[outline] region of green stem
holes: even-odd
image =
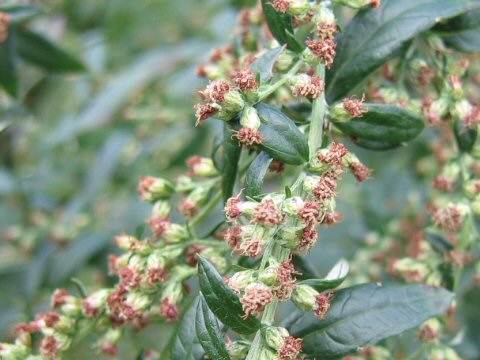
[[[326,109],[326,105],[325,94],[326,93],[322,92],[321,96],[313,101],[312,106],[312,111],[310,124],[310,128],[308,140],[309,149],[310,157],[313,156],[321,144],[323,135],[323,125]],[[317,66],[317,76],[318,76],[325,80],[325,66],[321,64]]]
[[[294,75],[298,72],[303,65],[303,61],[299,59],[295,64],[289,71],[288,73],[284,75],[281,79],[267,89],[267,90],[260,92],[259,97],[259,102],[263,100],[275,92],[287,82]]]
[[[189,227],[190,225],[191,229],[195,229],[209,214],[222,198],[222,192],[218,191],[215,195],[207,204],[198,215],[196,215],[189,223]]]

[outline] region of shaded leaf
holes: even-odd
[[[448,251],[450,251],[454,248],[450,241],[438,234],[427,232],[426,231],[425,236],[425,237],[427,241],[433,248],[439,252],[444,253]]]
[[[42,10],[40,6],[29,4],[14,4],[10,5],[0,5],[0,12],[4,12],[9,14],[12,18],[11,25],[17,25],[22,24],[28,21],[41,14]]]
[[[260,103],[256,107],[262,123],[260,129],[263,138],[263,142],[260,146],[261,149],[275,159],[279,160],[288,164],[296,165],[300,165],[308,160],[308,145],[304,135],[290,118],[284,114],[278,109],[264,103]]]
[[[273,67],[276,61],[281,54],[285,49],[286,45],[280,47],[269,50],[254,62],[252,63],[251,68],[255,73],[259,74],[261,83],[266,83],[272,78],[273,74]]]
[[[477,129],[469,129],[464,126],[457,120],[454,124],[454,132],[458,147],[462,152],[471,152],[474,147],[477,137]]]
[[[15,33],[11,32],[8,37],[7,40],[0,44],[0,85],[12,96],[16,96],[18,92],[18,77],[16,65],[16,56],[14,44],[15,38]]]
[[[296,311],[285,323],[292,336],[304,338],[303,350],[308,356],[324,359],[335,359],[356,351],[360,347],[374,344],[393,335],[397,335],[421,324],[426,320],[440,314],[448,309],[453,298],[453,294],[443,288],[435,288],[423,285],[390,285],[364,284],[341,290],[336,292],[329,311],[325,319],[320,320],[310,312]]]
[[[77,72],[85,70],[85,66],[80,60],[56,45],[56,44],[39,34],[29,30],[21,29],[23,30],[18,29],[16,39],[16,46],[18,53],[23,59],[44,69],[51,72]]]
[[[344,97],[357,86],[365,81],[368,76],[387,61],[395,57],[404,44],[418,34],[430,28],[441,20],[453,17],[480,6],[479,2],[475,0],[404,0],[400,1],[394,0],[383,0],[381,6],[377,9],[364,10],[359,12],[345,28],[344,32],[337,38],[337,53],[333,67],[327,73],[327,98],[329,102],[334,102]]]
[[[309,279],[301,281],[300,284],[306,284],[311,286],[320,292],[338,287],[346,278],[348,274],[349,270],[349,265],[347,261],[342,259],[331,269],[325,278],[321,279]]]
[[[258,330],[260,326],[260,322],[256,317],[250,316],[246,318],[240,301],[237,295],[224,281],[222,277],[217,271],[213,265],[204,258],[200,257],[198,268],[200,288],[210,309],[221,322],[236,332],[243,334],[250,334]]]
[[[272,158],[267,154],[261,151],[252,163],[249,168],[246,177],[245,188],[247,196],[252,197],[258,196],[262,193],[264,180],[270,165]]]
[[[196,334],[203,348],[211,359],[226,360],[230,359],[229,355],[225,346],[225,340],[221,334],[219,322],[210,310],[202,294],[199,299],[197,306],[195,326],[196,330]]]
[[[233,191],[235,184],[238,168],[238,163],[240,158],[241,152],[241,147],[239,142],[237,138],[233,137],[232,131],[225,122],[224,127],[223,154],[222,173],[222,192],[225,201],[232,196]]]
[[[438,25],[433,29],[436,34],[441,35],[447,46],[449,46],[460,51],[471,53],[480,51],[480,10],[467,12],[454,18],[443,24]]]

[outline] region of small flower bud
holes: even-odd
[[[234,80],[236,84],[241,90],[248,91],[253,91],[258,89],[259,85],[256,79],[256,74],[250,69],[243,69],[238,71],[237,71],[234,76]]]
[[[316,303],[316,299],[319,294],[315,289],[308,285],[301,284],[297,286],[292,295],[292,300],[297,306],[303,310],[310,311],[314,309]]]
[[[238,341],[232,342],[229,344],[227,344],[227,350],[230,356],[230,360],[244,360],[248,354],[249,351],[251,347],[251,343],[244,341],[240,340]]]
[[[295,54],[289,50],[285,50],[280,54],[275,63],[275,66],[278,71],[283,72],[284,72],[290,69],[290,68],[293,64],[295,59]]]
[[[306,41],[307,49],[308,47],[309,52],[304,51],[303,56],[306,62],[310,62],[312,54],[323,62],[327,68],[330,68],[334,61],[336,53],[336,47],[337,45],[333,39],[328,38],[321,40],[316,40],[310,39]]]
[[[30,350],[28,347],[16,344],[0,343],[0,358],[6,360],[29,359],[31,358],[30,354]],[[44,360],[43,356],[42,359],[37,359],[40,360]]]
[[[83,314],[88,317],[95,317],[99,316],[100,312],[104,310],[106,305],[107,300],[111,292],[110,290],[106,289],[102,289],[93,293],[86,298],[82,302],[82,306]]]
[[[71,339],[67,336],[59,333],[55,333],[55,334],[45,337],[42,341],[40,345],[40,351],[42,355],[51,358],[55,358],[62,352],[68,349],[71,343]]]
[[[462,360],[462,359],[455,351],[455,350],[449,347],[442,345],[436,345],[436,346],[432,348],[432,349],[428,355],[428,359],[435,360]]]
[[[152,216],[155,217],[167,219],[170,214],[172,209],[171,203],[165,200],[161,200],[156,202],[155,203],[152,209]]]
[[[282,204],[282,211],[287,214],[292,216],[296,216],[298,214],[299,210],[303,208],[304,206],[304,202],[302,198],[298,196],[296,196],[284,200]]]
[[[156,178],[151,176],[146,176],[141,178],[139,185],[139,192],[142,199],[149,202],[153,202],[159,199],[168,197],[174,193],[175,189],[173,185],[166,180],[160,178]]]
[[[256,208],[253,215],[253,221],[258,224],[271,227],[281,224],[283,222],[284,216],[280,210],[275,204],[273,200],[266,198],[264,198],[260,204]]]
[[[122,335],[121,329],[116,328],[114,329],[109,329],[100,339],[97,343],[98,348],[103,354],[111,356],[118,356],[118,349],[117,345],[121,339]]]
[[[205,186],[199,186],[195,189],[179,204],[178,209],[184,216],[190,217],[194,216],[198,212],[199,208],[205,204],[212,189],[213,188],[209,185]]]
[[[229,286],[236,292],[238,293],[244,290],[249,284],[253,283],[256,277],[257,271],[255,270],[244,270],[246,271],[241,271],[234,274],[229,278],[226,281]]]
[[[80,299],[77,298],[69,294],[69,292],[65,289],[57,289],[53,294],[51,300],[51,306],[54,308],[58,308],[65,314],[71,316],[78,316],[81,312],[81,308]]]
[[[199,156],[194,156],[187,159],[187,164],[190,169],[190,176],[201,176],[210,177],[218,175],[218,171],[216,168],[212,159]]]
[[[115,237],[114,240],[115,245],[120,249],[125,251],[129,251],[134,243],[138,241],[135,237],[131,236],[128,235],[124,233]]]
[[[250,201],[243,201],[238,197],[233,197],[228,199],[225,206],[224,211],[228,220],[230,221],[241,216],[245,216],[247,219],[251,219],[255,210],[258,205],[258,203]]]
[[[240,121],[240,124],[244,127],[250,128],[253,129],[259,129],[261,124],[261,121],[255,108],[251,106],[246,106],[243,111]]]
[[[283,246],[290,249],[296,249],[300,245],[304,228],[304,226],[289,226],[280,229],[278,235],[279,243]]]
[[[298,97],[300,96],[309,97],[313,99],[317,99],[323,93],[324,89],[324,81],[320,77],[314,76],[310,76],[306,74],[295,75],[295,76],[291,78],[290,83],[291,89],[293,96]]]
[[[180,225],[175,223],[171,223],[165,231],[163,235],[163,237],[167,243],[178,243],[185,239],[189,238],[189,234],[185,226]]]
[[[280,350],[283,346],[286,338],[289,337],[289,332],[285,328],[279,327],[274,327],[270,326],[262,329],[262,334],[265,341],[268,346],[277,351]]]
[[[246,317],[253,315],[259,315],[263,310],[265,306],[269,304],[273,301],[273,297],[272,290],[264,284],[260,283],[252,283],[245,288],[245,292],[241,299],[242,306]]]
[[[422,325],[420,329],[419,334],[420,339],[424,341],[425,342],[434,342],[438,340],[441,334],[442,326],[438,319],[434,318],[427,321]]]

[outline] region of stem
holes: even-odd
[[[218,191],[215,195],[207,204],[197,216],[196,216],[190,221],[189,226],[193,229],[195,229],[198,225],[201,222],[205,219],[217,204],[222,198],[222,192]]]
[[[275,92],[287,82],[292,76],[296,74],[303,65],[303,61],[302,60],[298,60],[292,68],[278,81],[267,89],[267,90],[260,92],[259,97],[259,102],[263,100]]]
[[[326,105],[325,94],[326,93],[322,92],[321,96],[313,101],[312,106],[312,111],[310,124],[310,128],[308,140],[309,149],[310,157],[313,155],[321,144],[323,135],[323,125],[326,109]],[[317,75],[325,81],[325,67],[322,63],[317,66]]]

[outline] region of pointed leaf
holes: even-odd
[[[266,83],[272,78],[273,74],[273,67],[276,61],[285,49],[286,47],[285,45],[280,47],[269,50],[254,62],[252,63],[251,68],[255,73],[259,74],[261,83]]]
[[[471,152],[474,147],[475,143],[477,139],[477,129],[469,129],[465,127],[457,120],[454,124],[454,132],[458,147],[461,152]]]
[[[222,169],[222,191],[224,199],[225,200],[231,197],[232,195],[235,184],[238,168],[238,164],[240,157],[241,151],[241,147],[237,139],[234,137],[232,132],[228,125],[225,122],[224,129],[223,149],[223,153],[222,160],[223,158]]]
[[[85,67],[81,61],[46,38],[39,34],[29,30],[18,29],[17,34],[16,45],[18,53],[22,58],[31,63],[41,67],[46,70],[52,72],[73,72],[84,71]]]
[[[30,4],[14,4],[10,5],[0,5],[0,12],[4,12],[9,14],[12,18],[11,25],[17,25],[22,24],[34,18],[42,13],[42,9],[38,6]]]
[[[480,52],[480,10],[467,12],[450,20],[444,24],[438,25],[433,29],[435,33],[441,36],[447,45],[457,50],[469,53]]]
[[[338,287],[346,278],[348,274],[349,270],[349,265],[347,261],[342,259],[332,268],[325,278],[321,279],[309,279],[301,281],[300,284],[306,284],[311,286],[320,292]]]
[[[263,183],[271,162],[272,162],[272,158],[268,154],[261,152],[252,163],[249,168],[246,177],[245,187],[246,191],[246,195],[250,197],[254,197],[260,195],[263,190]]]
[[[260,146],[261,149],[275,159],[279,160],[288,164],[296,165],[300,165],[308,160],[308,145],[304,135],[298,128],[292,120],[278,109],[264,103],[260,103],[256,107],[262,122],[260,129],[263,138],[263,142]]]
[[[443,19],[451,18],[479,6],[479,2],[475,0],[387,0],[383,0],[381,6],[377,9],[360,11],[346,27],[344,32],[337,39],[337,53],[333,67],[327,74],[327,98],[329,102],[337,101],[344,97],[358,85],[364,82],[369,75],[397,54],[404,44],[418,34],[430,28]]]
[[[210,309],[221,322],[236,332],[243,334],[250,334],[258,330],[260,326],[260,322],[256,317],[250,316],[246,318],[240,301],[237,295],[224,281],[222,277],[217,271],[213,265],[204,258],[200,257],[198,271],[200,288]]]
[[[202,294],[200,295],[200,299],[197,305],[197,309],[195,327],[197,336],[203,348],[211,359],[226,360],[230,360],[228,352],[225,346],[225,340],[221,334],[220,327],[217,319],[210,310]]]
[[[18,92],[18,76],[15,62],[16,58],[15,48],[14,50],[15,33],[11,32],[8,37],[7,40],[0,44],[0,85],[12,96],[16,96]]]
[[[292,336],[303,338],[303,350],[308,356],[324,359],[335,359],[356,351],[359,347],[368,346],[422,324],[425,320],[438,315],[447,310],[453,298],[453,294],[443,288],[435,288],[423,285],[391,285],[383,286],[375,284],[364,284],[341,290],[335,293],[333,301],[325,319],[320,320],[310,312],[298,311],[289,318],[285,324]]]

